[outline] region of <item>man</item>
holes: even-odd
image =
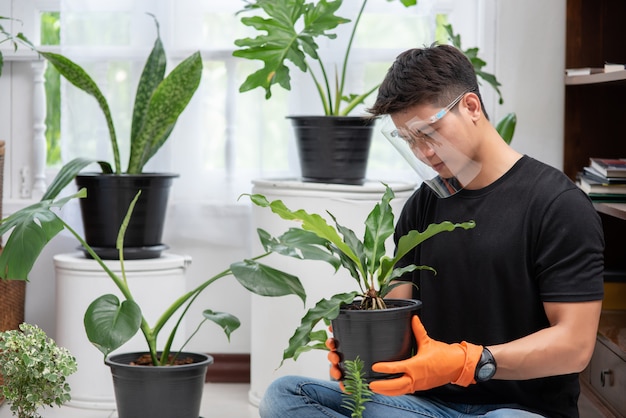
[[[413,229],[422,230],[431,222],[476,220],[476,228],[462,233],[441,234],[429,239],[405,257],[401,264],[431,265],[438,271],[436,276],[420,271],[402,279],[417,284],[419,291],[409,284],[397,287],[389,297],[422,299],[423,305],[419,318],[413,319],[413,330],[418,346],[417,354],[408,360],[374,364],[374,371],[401,374],[399,378],[371,382],[370,388],[377,394],[366,404],[365,417],[578,417],[579,373],[588,363],[594,347],[603,294],[603,237],[600,219],[587,196],[561,172],[509,148],[486,117],[472,64],[454,47],[442,45],[406,51],[397,58],[380,87],[378,97],[370,111],[374,116],[389,115],[385,135],[404,140],[422,166],[434,170],[434,178],[424,177],[425,182],[406,203],[396,226],[396,239]],[[351,415],[342,405],[340,384],[297,377],[284,377],[272,383],[260,407],[262,417],[339,417]],[[333,373],[338,373],[336,352],[330,351]]]

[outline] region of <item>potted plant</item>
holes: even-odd
[[[79,188],[85,187],[88,191],[89,198],[80,200],[87,243],[103,258],[117,258],[116,235],[129,204],[139,189],[144,190],[136,209],[137,216],[131,221],[126,239],[125,258],[158,258],[165,247],[161,239],[169,192],[173,179],[178,175],[171,173],[143,173],[144,166],[156,153],[169,137],[180,115],[185,109],[198,87],[202,76],[202,60],[199,52],[195,52],[180,63],[166,76],[166,55],[160,36],[158,20],[152,15],[155,21],[157,36],[151,52],[146,61],[136,91],[132,117],[129,159],[126,168],[122,167],[117,135],[110,108],[105,96],[95,82],[81,66],[61,54],[39,50],[20,32],[14,37],[6,32],[1,32],[16,45],[20,43],[36,51],[58,70],[61,75],[73,85],[95,98],[106,120],[114,165],[106,161],[97,161],[103,173],[78,173],[96,160],[88,158],[78,158],[66,164],[63,176],[57,176],[48,189],[46,199],[53,198],[68,184],[75,179]]]
[[[263,15],[243,16],[240,22],[261,32],[254,38],[235,39],[235,45],[240,48],[233,52],[234,56],[263,62],[263,67],[248,76],[240,87],[240,93],[259,88],[264,89],[266,99],[271,98],[271,87],[276,84],[286,89],[291,90],[290,68],[286,65],[289,60],[302,71],[310,75],[316,87],[322,106],[323,116],[289,116],[295,128],[303,180],[307,181],[352,184],[360,184],[364,182],[374,120],[366,117],[348,116],[352,111],[377,89],[378,85],[372,86],[360,94],[349,94],[345,91],[351,47],[359,23],[368,1],[363,0],[353,24],[349,40],[345,49],[341,69],[332,74],[328,72],[324,59],[318,52],[317,38],[336,39],[336,34],[331,32],[340,25],[351,23],[349,19],[335,15],[342,4],[342,0],[251,0],[240,13],[263,11]],[[400,0],[405,7],[417,4],[417,0]]]
[[[60,406],[70,399],[70,388],[65,378],[77,370],[76,361],[69,351],[62,347],[57,346],[55,342],[46,335],[43,330],[34,325],[21,323],[18,330],[11,330],[0,332],[0,372],[5,377],[2,386],[2,394],[11,406],[12,413],[20,418],[41,418],[37,410],[43,406]]]
[[[329,224],[321,215],[300,210],[290,210],[281,200],[269,201],[261,194],[248,195],[254,205],[269,209],[283,219],[300,223],[301,227],[291,228],[279,237],[273,237],[263,229],[258,230],[261,243],[266,251],[302,259],[321,260],[331,264],[336,271],[340,266],[347,269],[356,282],[356,291],[333,295],[327,299],[322,299],[306,312],[283,353],[283,362],[290,358],[297,359],[300,354],[312,349],[325,348],[326,330],[315,330],[316,325],[322,321],[332,323],[334,337],[338,342],[338,350],[343,360],[353,360],[358,356],[364,363],[363,372],[367,379],[379,376],[371,371],[371,365],[378,361],[392,361],[410,357],[412,350],[413,337],[410,324],[411,318],[419,308],[421,301],[385,299],[388,293],[398,284],[393,281],[402,275],[419,269],[434,271],[433,267],[412,265],[401,268],[395,266],[403,256],[429,238],[440,233],[457,229],[472,229],[476,224],[472,221],[457,223],[446,221],[430,225],[422,233],[415,230],[400,238],[393,257],[386,255],[385,242],[394,232],[394,217],[390,203],[394,196],[393,190],[387,186],[383,196],[367,216],[363,238],[359,239],[353,231],[339,223],[332,213],[327,213],[334,225]],[[382,345],[373,344],[366,336],[377,335],[376,341],[385,341]],[[368,327],[368,331],[357,330],[361,326]]]
[[[133,199],[119,231],[117,243],[121,268],[121,276],[116,275],[81,236],[57,214],[57,210],[72,199],[85,197],[87,191],[83,188],[75,194],[55,201],[47,199],[20,210],[3,220],[0,226],[0,235],[10,233],[6,246],[0,257],[1,279],[26,280],[33,265],[45,245],[63,229],[68,230],[109,276],[123,297],[110,294],[102,295],[92,302],[85,313],[84,322],[87,337],[103,354],[113,373],[116,399],[119,417],[149,416],[153,418],[198,418],[206,368],[212,361],[211,357],[201,353],[182,352],[186,343],[175,353],[172,347],[177,331],[191,305],[208,286],[219,279],[232,275],[249,291],[265,296],[278,296],[294,294],[305,300],[304,290],[298,278],[260,263],[259,259],[267,256],[269,252],[254,258],[232,263],[230,267],[210,278],[195,288],[182,295],[163,311],[158,320],[152,325],[147,322],[129,287],[125,276],[123,242],[133,209],[140,196],[140,191]],[[212,321],[222,328],[227,337],[240,326],[239,320],[231,314],[205,309],[201,323]],[[140,330],[146,342],[146,353],[109,354],[129,340]],[[174,324],[163,342],[159,340],[160,332],[167,323]],[[192,388],[186,389],[183,382],[189,383]],[[136,363],[151,365],[143,368]],[[58,176],[67,175],[63,170]],[[173,378],[176,384],[169,382]]]

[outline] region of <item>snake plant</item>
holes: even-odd
[[[71,84],[93,97],[97,102],[106,121],[113,158],[113,163],[86,158],[78,158],[65,165],[64,176],[56,177],[48,190],[57,192],[63,189],[83,168],[92,163],[97,162],[104,173],[123,174],[137,174],[142,173],[144,166],[156,153],[170,136],[180,115],[185,109],[198,88],[201,79],[203,67],[200,52],[195,52],[177,65],[173,70],[166,75],[166,55],[160,35],[158,20],[152,15],[155,22],[157,36],[152,49],[145,63],[136,91],[132,117],[129,160],[124,171],[121,162],[117,135],[110,108],[105,95],[93,79],[80,65],[63,55],[39,49],[21,33],[14,36],[0,26],[0,33],[17,48],[18,44],[26,46],[37,52],[43,57]],[[56,193],[47,197],[54,198]]]

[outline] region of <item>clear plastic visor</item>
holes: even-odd
[[[425,183],[441,198],[446,198],[455,194],[476,178],[480,171],[481,164],[473,160],[461,150],[461,140],[456,141],[452,138],[448,139],[433,128],[432,124],[444,117],[449,109],[444,108],[428,121],[413,118],[404,127],[398,128],[388,114],[382,118],[381,129],[383,134],[415,171],[421,179]]]

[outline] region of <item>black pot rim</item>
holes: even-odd
[[[180,176],[178,173],[162,172],[147,172],[135,174],[122,173],[120,174],[113,173],[91,172],[82,172],[78,174],[77,173],[76,177],[115,177],[136,178],[151,177],[155,177],[176,178]]]
[[[189,364],[164,366],[143,366],[129,365],[126,361],[120,362],[119,358],[137,358],[149,352],[140,351],[138,352],[130,352],[110,354],[105,359],[105,364],[110,367],[127,368],[127,369],[134,368],[141,368],[142,371],[146,373],[161,373],[165,368],[179,370],[199,367],[212,364],[214,362],[214,358],[207,354],[196,352],[182,352],[178,353],[178,356],[183,356],[188,355],[203,358],[203,360]]]
[[[357,299],[350,304],[341,306],[339,311],[348,311],[352,314],[356,314],[357,315],[361,314],[366,315],[371,314],[377,312],[392,312],[409,309],[419,308],[422,304],[421,300],[413,299],[384,299],[385,302],[391,302],[400,303],[403,305],[399,306],[389,307],[385,309],[379,310],[356,310],[346,309],[345,306],[347,306],[360,303],[361,299]]]

